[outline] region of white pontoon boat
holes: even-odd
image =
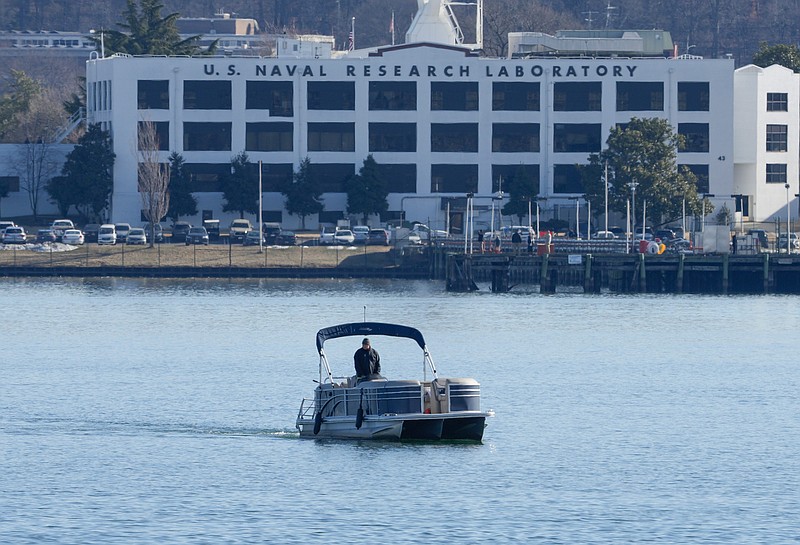
[[[299,410],[296,425],[302,437],[407,440],[458,440],[481,441],[487,417],[494,416],[492,411],[482,412],[480,406],[480,384],[472,378],[445,378],[439,377],[422,335],[417,329],[400,325],[368,322],[339,325],[319,330],[315,339],[319,356],[319,384],[315,390],[313,399],[304,399]],[[326,340],[343,337],[364,335],[401,337],[415,340],[423,352],[423,380],[390,380],[382,377],[358,381],[356,377],[334,377],[323,348]],[[428,370],[432,375],[431,380],[427,379]]]

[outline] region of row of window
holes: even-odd
[[[432,164],[430,191],[434,193],[465,193],[478,191],[478,164]],[[310,174],[318,179],[324,193],[344,193],[346,181],[355,173],[356,165],[351,163],[312,163]],[[221,178],[230,172],[230,164],[187,163],[186,168],[191,175],[193,192],[221,192]],[[379,174],[387,181],[389,193],[417,193],[417,164],[378,164]],[[553,185],[553,194],[572,194],[585,192],[579,167],[573,164],[554,164]],[[501,185],[523,171],[534,180],[536,194],[540,192],[540,166],[536,164],[493,164],[492,169],[492,192],[500,191]],[[286,182],[292,180],[293,164],[262,164],[262,187],[265,192],[279,192]],[[697,176],[697,192],[707,193],[709,189],[708,177],[709,171],[708,164],[684,165]]]
[[[292,117],[294,92],[293,81],[246,81],[245,109],[268,110],[271,116]],[[375,81],[369,83],[368,108],[373,111],[417,111],[417,81]],[[189,110],[231,110],[233,101],[231,81],[185,80],[183,84],[183,108]],[[553,111],[602,111],[602,82],[559,82],[553,85]],[[307,86],[307,110],[355,110],[356,100],[355,81],[308,81]],[[479,87],[477,82],[431,82],[430,109],[436,111],[477,111],[479,107]],[[540,111],[540,82],[492,82],[492,111]],[[616,82],[616,111],[664,111],[664,82]],[[169,80],[138,80],[138,109],[170,109]],[[710,111],[709,82],[678,82],[678,110],[683,111]]]
[[[540,151],[540,123],[493,123],[491,138],[493,153],[535,153]],[[183,150],[188,151],[232,151],[232,122],[184,122],[183,127]],[[356,129],[353,122],[334,122],[320,123],[312,122],[307,124],[307,145],[309,151],[355,152]],[[477,153],[479,145],[479,125],[475,123],[455,123],[447,124],[431,123],[430,150],[434,152],[452,152]],[[558,153],[594,153],[602,151],[602,124],[554,124],[553,135],[554,151]],[[290,122],[255,122],[246,124],[245,150],[267,152],[293,151],[294,124]],[[369,152],[418,152],[416,123],[369,123]],[[679,152],[709,152],[709,125],[705,123],[679,123],[678,134],[684,136],[684,143]],[[169,122],[154,122],[161,150],[169,150]],[[768,133],[768,146],[779,148],[781,132]],[[782,135],[784,149],[787,143],[785,129]],[[786,151],[777,149],[770,151]]]

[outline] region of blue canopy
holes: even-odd
[[[409,338],[416,341],[420,348],[425,349],[425,341],[420,331],[414,328],[401,325],[371,322],[362,322],[337,325],[319,330],[316,337],[316,343],[319,354],[322,352],[323,345],[326,340],[340,337],[377,335]]]

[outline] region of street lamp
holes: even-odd
[[[791,230],[790,207],[790,200],[789,193],[790,185],[788,182],[785,184],[786,194],[786,201],[787,223],[787,254],[791,254]]]
[[[580,228],[579,207],[579,203],[582,196],[577,196],[575,197],[569,197],[570,200],[575,200],[576,204],[576,239],[580,239]]]

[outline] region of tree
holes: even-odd
[[[192,183],[190,175],[185,166],[185,161],[182,155],[177,152],[173,152],[169,157],[170,163],[170,174],[169,191],[170,195],[169,208],[167,215],[175,222],[182,216],[192,216],[197,214],[197,200],[192,193]]]
[[[79,213],[88,220],[101,220],[106,217],[105,213],[108,208],[113,187],[113,167],[115,159],[109,133],[103,130],[99,124],[91,124],[80,138],[77,144],[67,156],[61,172],[64,181],[73,196],[71,201],[76,207]]]
[[[626,212],[628,200],[635,196],[634,209],[641,212],[643,203],[647,202],[648,217],[654,218],[654,224],[680,217],[684,199],[689,210],[700,214],[701,202],[697,194],[696,177],[686,168],[677,168],[677,150],[683,143],[683,138],[676,134],[667,120],[658,118],[633,118],[626,127],[613,127],[608,138],[606,150],[589,156],[589,164],[581,168],[586,197],[597,211],[605,206],[604,169],[608,163],[609,209],[622,213]]]
[[[73,189],[69,183],[68,179],[63,176],[55,176],[47,182],[45,189],[50,196],[51,201],[57,205],[60,217],[66,217],[73,203],[74,195]]]
[[[58,160],[54,155],[55,136],[66,122],[65,112],[60,108],[61,100],[53,89],[44,89],[30,99],[28,110],[15,116],[16,124],[7,133],[14,141],[23,142],[20,155],[14,165],[20,177],[20,189],[27,194],[31,212],[35,219],[38,219],[38,209],[41,195],[51,177],[58,172]]]
[[[320,212],[324,209],[324,205],[321,199],[322,192],[318,181],[311,171],[311,164],[310,160],[307,156],[300,164],[297,171],[293,175],[290,181],[287,181],[281,191],[286,198],[286,209],[290,214],[301,216],[302,228],[305,229],[305,220],[306,216]]]
[[[28,112],[32,100],[42,92],[42,86],[40,82],[28,76],[25,72],[11,69],[11,80],[9,84],[10,92],[0,97],[0,141],[6,140],[6,135],[17,125],[19,116]]]
[[[374,214],[383,214],[389,209],[387,200],[388,192],[387,185],[378,170],[378,165],[370,153],[364,161],[359,173],[349,178],[346,183],[346,189],[348,200],[347,208],[349,213],[362,215],[362,223],[366,225],[368,216]]]
[[[524,218],[530,212],[530,202],[537,196],[539,191],[538,182],[524,165],[520,165],[517,169],[513,177],[508,180],[507,187],[509,194],[509,201],[503,206],[502,213],[509,216],[514,215],[518,217],[520,225]]]
[[[800,72],[800,48],[793,44],[789,45],[781,44],[770,46],[765,42],[761,42],[759,49],[753,57],[753,64],[762,67],[767,67],[771,65],[776,64],[783,66],[792,70],[796,73]]]
[[[155,244],[155,224],[160,222],[166,215],[169,208],[170,197],[169,193],[170,167],[159,162],[159,142],[155,124],[147,120],[140,124],[137,142],[138,146],[138,189],[142,203],[143,212],[150,225],[150,248]]]
[[[103,48],[107,54],[122,53],[133,55],[190,55],[204,53],[198,44],[201,36],[192,36],[183,40],[178,33],[176,21],[181,15],[177,12],[161,17],[161,11],[165,6],[158,0],[139,0],[139,6],[136,5],[136,0],[127,0],[127,6],[123,14],[125,22],[116,24],[124,31],[111,30],[103,31],[102,38],[94,36],[89,37],[99,48],[101,39]],[[216,52],[216,40],[208,49],[207,54]]]
[[[248,156],[246,152],[242,151],[231,159],[231,173],[223,177],[223,196],[226,202],[223,207],[223,211],[239,211],[240,218],[244,218],[245,211],[255,215],[258,211],[258,183]]]

